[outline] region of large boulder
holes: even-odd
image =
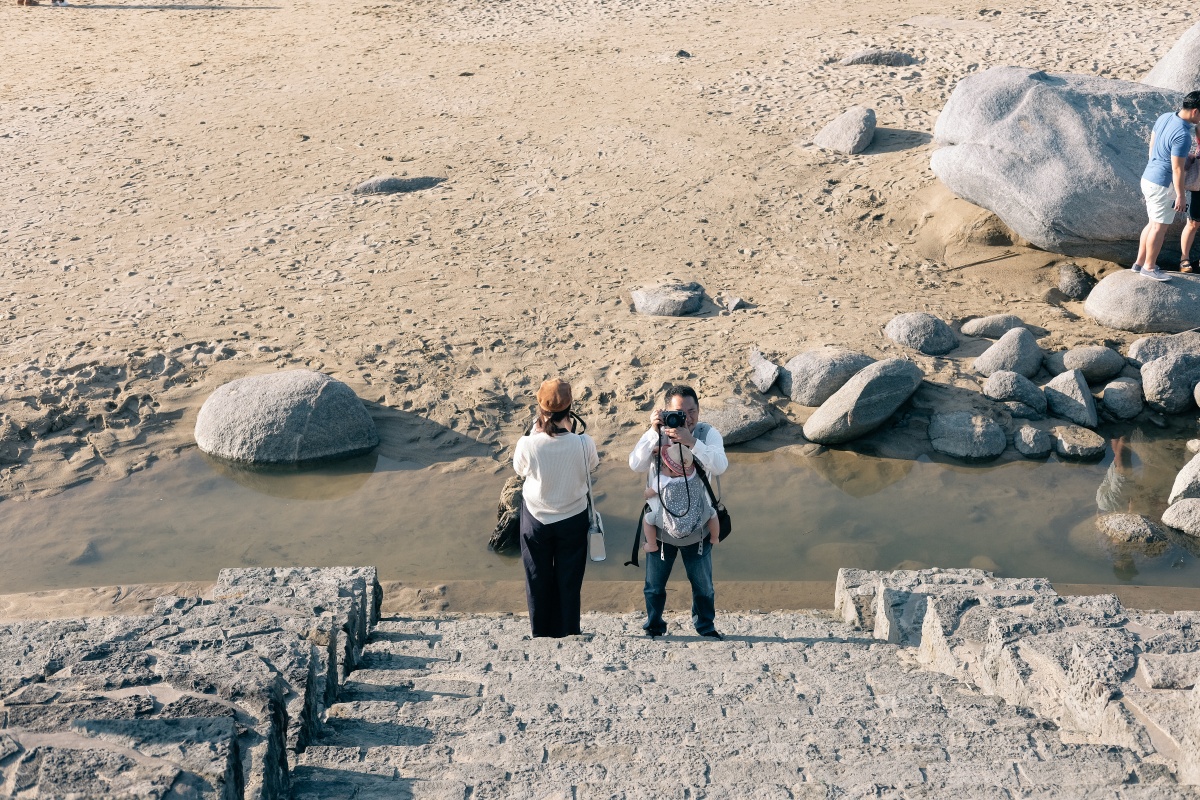
[[[1007,314],[997,314],[973,319],[962,324],[961,331],[964,335],[998,339],[1010,330],[1028,327],[1017,315]]]
[[[966,411],[934,414],[928,431],[932,446],[936,451],[959,458],[973,460],[984,460],[998,457],[1007,448],[1007,438],[1002,428],[993,420],[988,417]]]
[[[1141,333],[1176,333],[1190,330],[1200,326],[1200,275],[1171,274],[1171,279],[1164,282],[1147,279],[1129,270],[1120,270],[1104,278],[1089,295],[1084,307],[1084,311],[1105,327]]]
[[[1190,355],[1166,356],[1143,364],[1141,371],[1143,393],[1148,405],[1161,412],[1175,414],[1186,410],[1193,405],[1193,392],[1200,380],[1200,355]]]
[[[1200,22],[1188,29],[1165,56],[1142,79],[1142,83],[1151,86],[1185,93],[1193,90],[1200,85]]]
[[[978,357],[974,360],[974,369],[987,377],[1000,370],[1016,372],[1026,377],[1031,377],[1039,371],[1042,365],[1044,354],[1027,328],[1015,328],[1008,331]]]
[[[276,373],[242,378],[225,384],[212,393],[200,409],[195,428],[195,439],[201,451],[230,461],[266,465],[286,465],[351,457],[368,452],[379,444],[380,438],[373,421],[350,386],[323,374],[306,370],[290,370]]]
[[[659,316],[683,316],[696,313],[703,306],[704,288],[697,283],[668,282],[635,290],[630,293],[635,309],[639,314]]]
[[[1033,382],[1021,374],[1008,370],[998,370],[989,376],[983,386],[983,392],[987,397],[1002,402],[1016,402],[1024,405],[1040,415],[1046,414],[1047,406],[1046,396]]]
[[[956,348],[959,343],[954,331],[943,321],[937,317],[923,312],[910,312],[895,316],[885,327],[884,332],[893,342],[928,355],[942,355]]]
[[[996,67],[960,80],[936,122],[934,135],[942,147],[932,154],[931,170],[958,196],[993,212],[1020,236],[1051,252],[1121,261],[1134,257],[1146,216],[1140,188],[1149,127],[1159,115],[1178,109],[1182,94],[1136,83],[1092,76],[1054,74],[1015,67]]]
[[[1078,370],[1070,370],[1055,377],[1043,387],[1049,409],[1052,414],[1088,428],[1095,428],[1099,422],[1094,400],[1083,374]]]
[[[1186,331],[1174,335],[1166,334],[1158,334],[1139,338],[1130,345],[1128,351],[1128,359],[1139,366],[1150,361],[1169,355],[1182,355],[1187,354],[1200,355],[1200,332],[1192,331]]]
[[[810,441],[826,445],[844,443],[871,432],[884,422],[917,390],[923,379],[923,372],[912,362],[902,359],[890,359],[870,364],[857,373],[843,386],[823,403],[803,425],[803,432]]]
[[[873,109],[855,105],[827,124],[815,137],[814,144],[821,149],[848,154],[857,154],[866,149],[872,141],[876,130],[876,116]]]
[[[706,404],[701,417],[721,433],[725,444],[736,444],[749,441],[775,428],[779,422],[763,404],[740,398],[729,398],[724,403]]]
[[[1144,406],[1141,383],[1131,378],[1119,378],[1105,385],[1101,397],[1101,405],[1112,415],[1120,419],[1131,419],[1140,414]]]
[[[788,361],[780,371],[779,382],[781,390],[795,402],[807,406],[819,406],[837,391],[858,372],[876,361],[865,354],[834,347],[826,347],[803,353]]]

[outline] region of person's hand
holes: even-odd
[[[662,426],[662,418],[661,420],[662,409],[656,409],[652,411],[651,420],[651,428],[657,432],[661,432]]]
[[[645,552],[650,553],[659,551],[659,546],[657,542],[646,542],[644,545]]]
[[[682,444],[687,447],[693,448],[697,441],[692,432],[685,428],[666,428],[665,431],[671,440]]]
[[[1184,213],[1187,209],[1187,205],[1185,197],[1183,193],[1177,193],[1174,206],[1174,210],[1179,213]]]

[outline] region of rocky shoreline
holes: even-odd
[[[206,598],[162,596],[146,614],[0,623],[0,786],[9,796],[255,797],[524,796],[588,785],[596,763],[621,771],[597,743],[659,716],[658,730],[682,739],[659,739],[654,763],[682,757],[696,720],[715,737],[772,727],[730,728],[731,706],[712,707],[711,692],[735,691],[742,680],[730,668],[764,646],[796,672],[812,660],[828,685],[775,698],[775,714],[811,716],[820,692],[856,692],[877,681],[865,707],[844,709],[840,721],[814,724],[803,747],[772,757],[775,768],[826,792],[852,789],[868,778],[903,797],[967,785],[1078,785],[1140,797],[1186,797],[1200,782],[1200,612],[1133,612],[1112,595],[1061,596],[1043,579],[998,579],[978,570],[840,571],[831,612],[735,612],[722,616],[728,639],[707,652],[686,635],[670,635],[649,655],[635,615],[588,614],[589,635],[560,641],[528,640],[526,621],[516,616],[387,613],[384,592],[373,568],[224,569]],[[942,681],[937,715],[953,714],[950,684],[995,707],[964,752],[952,737],[936,745],[948,766],[882,782],[867,764],[846,763],[840,730],[856,717],[882,737],[897,709],[879,698],[927,692],[927,680]],[[1039,725],[1043,769],[1036,775],[953,765],[996,748],[1020,748],[1005,707],[1017,708]],[[647,669],[667,686],[671,682],[652,665],[660,657],[688,660],[706,694],[687,682],[665,694],[666,706],[610,670]],[[577,699],[594,706],[606,674],[621,687],[639,702],[606,710],[609,734],[598,733]],[[578,742],[577,754],[537,767],[484,730],[517,724],[509,734],[527,750]],[[691,775],[696,796],[737,796],[738,785],[779,785],[775,777],[734,772],[723,779]],[[893,740],[890,759],[927,737],[944,737],[949,717],[905,722],[908,744]],[[815,664],[825,657],[853,667],[840,677]],[[633,786],[611,778],[612,796],[642,796]],[[431,770],[444,735],[448,749],[441,770]],[[511,668],[526,663],[536,671],[518,682]],[[893,677],[884,683],[866,676],[882,669]],[[749,685],[766,689],[764,667]]]

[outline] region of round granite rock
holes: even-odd
[[[201,451],[234,462],[262,465],[288,465],[345,458],[368,452],[379,444],[380,439],[374,423],[359,399],[349,386],[324,374],[306,370],[291,370],[235,380],[220,387],[210,395],[200,410],[195,427],[195,439]]]
[[[1120,374],[1126,365],[1125,357],[1111,348],[1096,345],[1071,348],[1062,355],[1064,370],[1079,369],[1088,382],[1099,382],[1106,381]]]
[[[1169,505],[1162,518],[1163,523],[1177,530],[1194,537],[1200,537],[1200,499],[1192,498],[1186,498]]]
[[[764,404],[741,398],[732,398],[711,405],[707,400],[702,410],[702,419],[715,428],[721,434],[725,444],[737,444],[749,441],[775,428],[779,423]]]
[[[964,335],[996,339],[1013,329],[1026,327],[1025,323],[1016,315],[1008,314],[998,314],[970,320],[962,324],[961,331]]]
[[[1141,544],[1165,541],[1167,537],[1162,528],[1147,517],[1141,515],[1129,513],[1112,513],[1099,516],[1096,521],[1097,528],[1114,542],[1125,544]]]
[[[1096,279],[1076,264],[1072,263],[1059,265],[1059,290],[1069,298],[1073,300],[1084,300],[1096,284]]]
[[[704,289],[700,284],[693,282],[686,283],[672,282],[642,288],[631,292],[635,309],[639,314],[658,316],[684,316],[695,313],[701,309],[704,296]]]
[[[827,347],[803,353],[788,361],[779,372],[779,388],[794,402],[807,406],[819,406],[837,391],[858,372],[876,361],[872,357],[857,352],[833,347]]]
[[[1131,419],[1140,414],[1144,406],[1141,383],[1131,378],[1119,378],[1112,381],[1105,386],[1101,397],[1101,403],[1104,408],[1115,417],[1122,419]]]
[[[1045,393],[1025,376],[1010,370],[997,370],[988,377],[983,386],[983,393],[989,398],[1003,402],[1015,401],[1033,410],[1036,414],[1044,415],[1047,408],[1047,401]]]
[[[953,330],[942,320],[930,314],[922,312],[911,312],[898,315],[891,320],[884,329],[885,334],[896,343],[928,355],[941,355],[949,352],[958,346],[958,340]]]
[[[1054,427],[1051,432],[1054,440],[1054,448],[1058,455],[1066,459],[1079,460],[1093,460],[1103,457],[1107,449],[1107,443],[1105,439],[1095,432],[1076,425],[1068,425]]]
[[[1175,333],[1192,330],[1200,325],[1200,275],[1171,274],[1169,281],[1161,282],[1147,279],[1129,270],[1119,270],[1102,279],[1089,295],[1084,310],[1099,323],[1111,328],[1135,332],[1154,333]]]

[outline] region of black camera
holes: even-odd
[[[687,418],[683,411],[675,410],[670,410],[662,413],[660,418],[664,427],[671,428],[680,428],[685,427]]]

